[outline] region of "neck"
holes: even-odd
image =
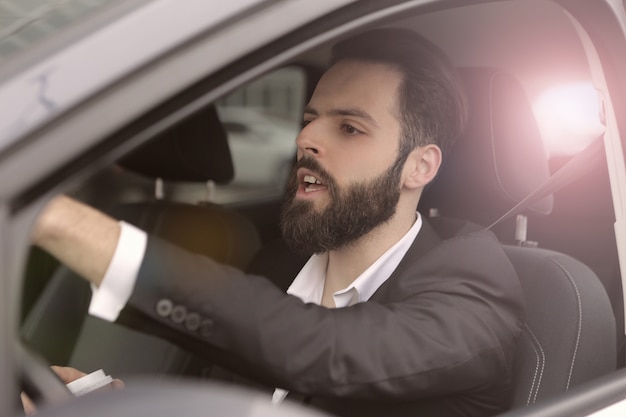
[[[395,215],[387,222],[378,226],[370,232],[348,246],[329,252],[328,257],[328,263],[323,294],[323,305],[333,307],[332,294],[348,286],[383,254],[403,237],[413,225],[416,219],[416,212],[414,208],[407,210],[400,210],[400,205]]]

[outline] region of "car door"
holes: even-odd
[[[50,51],[40,50],[14,64],[0,75],[0,109],[11,116],[3,119],[0,140],[0,235],[2,239],[0,292],[4,297],[0,345],[0,371],[5,389],[0,391],[0,412],[9,415],[14,412],[18,386],[13,376],[17,371],[14,349],[20,294],[20,283],[29,245],[29,232],[38,212],[52,195],[75,187],[99,169],[105,167],[176,121],[259,75],[318,45],[351,31],[374,23],[382,25],[401,18],[406,11],[421,13],[445,8],[502,2],[474,1],[468,2],[420,1],[360,2],[323,1],[303,1],[232,2],[222,9],[219,2],[181,6],[173,1],[136,2],[135,9],[112,12],[117,24],[99,22],[100,30],[63,48],[57,45]],[[604,98],[606,156],[615,208],[618,249],[623,254],[625,235],[621,203],[626,195],[622,132],[626,129],[625,80],[621,76],[626,68],[626,15],[621,1],[562,0],[550,2],[572,16],[573,23],[586,46],[595,84]],[[620,372],[571,392],[558,403],[514,411],[515,415],[560,415],[585,414],[617,402],[626,396],[623,389],[626,379]],[[68,75],[58,88],[72,84],[73,77],[119,58],[121,65],[78,83],[75,92],[51,108],[46,86],[55,84],[54,74]],[[80,59],[89,49],[100,53],[105,45],[115,51],[136,35],[137,28],[146,29],[144,43],[136,44],[127,62],[116,55],[100,60],[95,55],[88,65]],[[169,44],[157,36],[163,24],[177,21],[181,36]],[[86,400],[75,405],[74,411],[93,405],[93,413],[119,412],[94,399],[92,404]],[[122,403],[126,406],[151,398],[146,392],[128,390]],[[184,31],[187,20],[207,13],[206,21],[198,18],[196,31]],[[184,398],[196,412],[208,405],[182,396],[178,407],[184,407]],[[32,102],[36,104],[34,112],[24,119],[21,112]],[[201,394],[194,387],[183,386],[192,394]],[[139,50],[148,46],[152,54],[139,54]]]
[[[122,142],[114,138],[124,125],[169,99],[186,101],[187,106],[178,104],[166,111],[152,114],[149,125],[172,122],[262,71],[272,64],[257,59],[252,62],[236,62],[242,57],[266,45],[276,38],[344,5],[350,1],[269,1],[244,0],[233,2],[202,2],[140,1],[131,4],[118,2],[105,9],[104,15],[93,16],[60,33],[61,39],[42,40],[31,49],[16,54],[13,61],[2,68],[0,91],[3,113],[0,144],[1,209],[0,228],[2,232],[2,269],[3,319],[0,368],[6,378],[0,400],[1,413],[8,416],[16,411],[18,386],[13,376],[19,371],[14,348],[19,304],[13,301],[20,298],[19,276],[27,254],[29,232],[34,217],[48,195],[72,185],[88,174],[83,168],[103,166],[94,162],[104,156],[111,162],[126,151],[116,148]],[[221,77],[216,77],[204,91],[213,90],[212,97],[207,96],[198,100],[183,98],[186,88],[229,65],[234,65]],[[142,142],[139,137],[135,144],[127,143],[127,150]],[[286,14],[290,19],[277,19]],[[267,56],[271,51],[258,52]]]

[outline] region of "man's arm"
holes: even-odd
[[[68,267],[95,285],[99,286],[113,256],[120,234],[120,225],[116,220],[84,204],[65,196],[58,196],[50,202],[39,217],[33,233],[33,243],[47,251]]]
[[[296,297],[286,295],[268,281],[198,255],[186,252],[158,238],[150,238],[133,293],[118,322],[171,340],[184,348],[212,358],[216,363],[267,385],[281,387],[307,395],[327,397],[416,400],[420,398],[463,392],[478,392],[486,387],[502,385],[510,372],[514,340],[519,332],[522,315],[521,289],[514,271],[496,239],[487,233],[481,232],[445,241],[426,257],[405,261],[371,301],[340,309],[328,309],[317,305],[304,303]]]

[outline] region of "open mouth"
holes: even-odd
[[[303,184],[304,190],[307,193],[327,189],[327,186],[318,178],[311,174],[307,174],[302,177],[301,183]]]

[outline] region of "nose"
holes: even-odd
[[[302,128],[296,139],[296,142],[298,154],[298,159],[305,155],[318,157],[322,155],[324,149],[320,139],[319,125],[318,127],[314,120]]]

